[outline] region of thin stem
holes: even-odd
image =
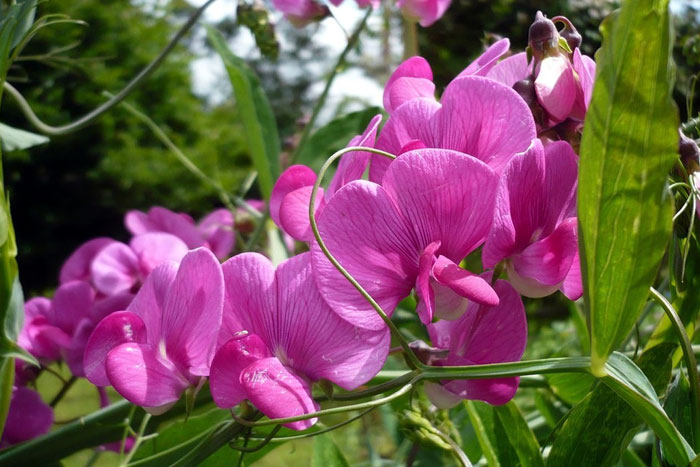
[[[234,415],[234,419],[242,425],[252,427],[282,424],[311,419],[317,417],[351,411],[377,407],[400,397],[404,395],[413,388],[415,383],[421,378],[417,377],[411,382],[410,382],[397,391],[390,395],[382,398],[363,403],[326,409],[310,413],[292,417],[281,418],[277,418],[253,422],[242,419]]]
[[[120,465],[122,467],[127,466],[133,456],[137,451],[144,438],[144,433],[149,422],[151,417],[150,413],[146,413],[143,418],[139,426],[138,432],[136,434],[133,446],[129,453],[126,455]]]
[[[451,437],[439,430],[435,428],[435,433],[444,441],[449,444],[453,453],[459,462],[462,467],[472,467],[472,465],[468,458],[464,452]]]
[[[68,380],[67,380],[60,390],[52,400],[49,404],[52,408],[56,406],[63,398],[77,380],[77,377],[73,376]]]
[[[697,451],[700,447],[700,378],[698,372],[697,364],[691,343],[683,323],[670,302],[659,291],[650,286],[650,292],[653,299],[662,307],[677,333],[683,353],[688,373],[691,395],[691,405],[690,409],[693,447]]]
[[[330,74],[326,81],[326,85],[321,95],[313,108],[311,116],[302,133],[301,137],[297,146],[290,158],[290,164],[294,162],[298,157],[301,151],[305,145],[309,137],[318,116],[326,100],[333,82],[339,71],[344,67],[348,53],[354,48],[365,25],[373,9],[368,7],[367,12],[356,29],[349,38],[346,46],[339,57]]]
[[[405,372],[391,380],[362,391],[357,392],[334,394],[333,399],[337,401],[349,401],[362,399],[374,396],[403,385],[404,384],[409,382],[420,375],[420,370],[416,369],[416,370]],[[316,402],[322,402],[329,399],[326,395],[315,398]]]
[[[315,214],[315,203],[318,192],[324,176],[329,167],[338,159],[348,152],[359,151],[376,153],[394,159],[395,156],[386,152],[372,148],[358,147],[349,147],[340,150],[335,153],[325,162],[320,171],[312,190],[309,206],[309,217],[312,230],[315,238],[319,246],[325,255],[333,265],[358,291],[368,302],[384,322],[389,328],[392,334],[398,340],[406,355],[409,363],[412,369],[419,368],[424,366],[420,361],[411,348],[406,340],[395,325],[377,302],[371,296],[337,260],[330,252],[321,237],[318,227]]]
[[[249,453],[257,451],[261,449],[271,441],[279,430],[281,429],[282,425],[276,425],[270,432],[258,445],[251,447],[247,447],[247,441],[253,438],[247,437],[244,446],[237,446],[232,443],[230,445],[231,448],[237,451],[244,453]]]
[[[417,28],[417,22],[413,20],[409,19],[404,19],[403,39],[404,45],[404,59],[414,56],[419,55],[418,35]]]
[[[177,44],[197,21],[202,14],[215,0],[209,0],[195,11],[155,59],[140,72],[120,91],[112,98],[77,120],[66,125],[60,126],[52,126],[45,123],[38,118],[22,95],[12,85],[5,81],[4,88],[13,98],[17,103],[21,111],[31,124],[40,132],[52,136],[58,136],[67,134],[80,129],[87,125],[115,106],[123,100],[160,65]]]

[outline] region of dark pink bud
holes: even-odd
[[[688,171],[689,172],[693,172],[700,171],[700,149],[695,141],[684,134],[679,129],[679,147],[678,151],[680,156],[681,161]]]
[[[565,39],[568,43],[569,47],[572,51],[580,46],[582,41],[582,37],[575,27],[568,18],[562,16],[558,16],[551,19],[555,23],[559,22],[564,24],[564,30],[559,31],[559,35]]]
[[[513,86],[513,89],[518,93],[529,106],[536,102],[537,100],[535,89],[535,86],[533,80],[529,78],[526,78],[516,82]]]
[[[535,20],[529,28],[528,43],[536,57],[537,56],[549,49],[558,46],[559,35],[555,24],[544,16],[541,11],[537,11]]]

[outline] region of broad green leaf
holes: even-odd
[[[677,155],[678,112],[672,101],[673,69],[670,55],[672,44],[667,0],[624,1],[618,15],[609,18],[602,24],[603,46],[596,56],[597,70],[595,89],[587,115],[581,145],[578,208],[585,304],[590,322],[593,372],[598,376],[604,375],[606,359],[627,336],[643,308],[671,234],[672,203],[665,187],[667,175]]]
[[[484,457],[487,463],[491,467],[506,466],[517,465],[519,459],[516,451],[510,443],[505,429],[493,407],[483,402],[477,401],[465,401],[464,403],[471,422],[475,432]]]
[[[643,421],[639,415],[607,385],[598,383],[590,393],[572,409],[555,438],[548,459],[548,465],[557,466],[589,466],[614,465]],[[669,381],[671,373],[671,357],[676,347],[675,344],[665,343],[644,352],[637,363],[649,378],[652,386],[661,390]]]
[[[561,373],[557,374],[547,375],[547,379],[554,393],[566,402],[570,404],[574,404],[580,402],[589,392],[596,379],[590,374],[576,373]]]
[[[7,152],[17,150],[27,149],[31,147],[46,143],[50,140],[48,137],[23,130],[11,127],[7,125],[0,123],[0,140],[2,144],[2,150]]]
[[[681,433],[687,439],[692,439],[692,422],[689,408],[692,402],[689,382],[683,371],[680,371],[675,378],[669,388],[667,396],[664,402],[664,408],[669,417]],[[666,450],[662,443],[662,457],[667,458]]]
[[[15,367],[13,358],[0,358],[0,393],[4,397],[0,397],[0,437],[4,429],[6,419],[9,409],[14,379]],[[8,397],[3,395],[8,394]]]
[[[362,133],[372,118],[377,114],[381,113],[381,109],[377,107],[372,107],[361,111],[353,112],[337,118],[315,131],[300,150],[294,163],[303,164],[308,166],[315,170],[319,170],[327,158],[337,151],[347,146],[350,140],[355,136]]]
[[[279,174],[279,159],[280,143],[275,118],[261,84],[257,76],[244,62],[230,51],[223,35],[214,28],[207,27],[209,41],[217,52],[222,58],[232,84],[237,107],[240,113],[248,143],[252,161],[258,173],[258,179],[262,193],[265,199],[269,199],[272,188]]]
[[[514,449],[520,462],[520,466],[527,467],[533,466],[536,467],[544,466],[544,462],[540,451],[540,447],[535,436],[529,427],[517,405],[512,400],[507,404],[493,407],[501,423],[505,429],[509,442]]]
[[[345,457],[333,440],[329,434],[324,434],[316,437],[314,441],[313,450],[312,467],[348,467],[349,465]]]

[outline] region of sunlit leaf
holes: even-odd
[[[621,11],[602,24],[603,46],[596,56],[597,68],[596,83],[591,104],[586,117],[581,147],[578,201],[579,223],[586,308],[590,321],[593,371],[598,375],[604,374],[604,362],[630,332],[647,299],[648,287],[652,285],[671,233],[672,204],[665,189],[666,177],[677,155],[679,117],[671,98],[673,83],[673,70],[670,53],[672,44],[667,1],[641,0],[637,2],[623,2]]]
[[[313,467],[348,467],[349,465],[345,457],[341,451],[330,436],[329,434],[317,436],[314,441],[312,464]]]
[[[0,139],[3,151],[10,151],[27,149],[31,147],[46,143],[50,140],[48,137],[23,130],[11,127],[7,125],[0,123]]]

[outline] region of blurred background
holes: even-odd
[[[20,275],[27,297],[52,294],[61,264],[79,244],[98,236],[128,239],[122,220],[126,211],[159,205],[198,217],[221,205],[217,193],[194,177],[139,118],[119,106],[85,129],[24,151],[4,152],[4,169],[18,242]],[[9,72],[9,80],[25,97],[41,119],[56,126],[75,120],[104,101],[103,91],[116,92],[157,55],[202,0],[48,0],[40,3],[37,17],[59,12],[86,24],[64,24],[42,29]],[[251,167],[242,126],[223,63],[206,41],[205,29],[199,23],[151,77],[126,100],[151,118],[206,174],[217,179],[229,191],[258,199],[257,187],[241,191]],[[346,42],[346,32],[352,32],[364,14],[351,0],[332,10],[334,17],[298,30],[270,8],[265,36],[256,37],[239,19],[237,1],[217,0],[202,19],[224,33],[233,51],[250,65],[259,76],[270,101],[286,151],[292,150]],[[489,44],[502,37],[510,38],[513,51],[525,48],[528,28],[538,9],[551,16],[566,15],[583,35],[583,52],[592,56],[600,44],[599,24],[616,6],[616,0],[454,0],[444,17],[428,29],[418,28],[419,51],[432,65],[438,92]],[[350,135],[360,132],[381,106],[383,85],[404,54],[401,16],[389,1],[375,12],[331,88],[328,100],[316,123],[318,128],[351,114],[350,125],[333,143],[306,157],[305,162],[317,167],[333,150],[346,145]],[[675,95],[683,121],[697,114],[698,99],[693,91],[694,76],[700,69],[700,4],[696,1],[673,1],[677,87]],[[374,458],[405,456],[400,439],[392,436],[399,424],[384,407],[335,435],[343,438],[343,450],[352,460],[373,464]],[[571,356],[577,338],[564,302],[553,296],[535,311],[530,306],[531,334],[539,333],[538,347],[528,346],[528,358],[555,356],[559,351]],[[57,413],[57,420],[67,420],[97,408],[96,396],[86,403],[86,387],[77,386]],[[264,458],[261,465],[308,465],[308,455],[294,451],[305,442],[287,444],[274,456]],[[13,127],[34,131],[8,96],[0,108],[0,121]],[[61,385],[49,377],[39,384],[45,394],[55,393]],[[461,434],[465,440],[475,439],[466,422]],[[91,453],[81,453],[74,460],[83,464]],[[525,405],[538,403],[527,393],[523,395]],[[424,465],[430,465],[430,450],[424,451]],[[107,465],[115,457],[101,459]]]

